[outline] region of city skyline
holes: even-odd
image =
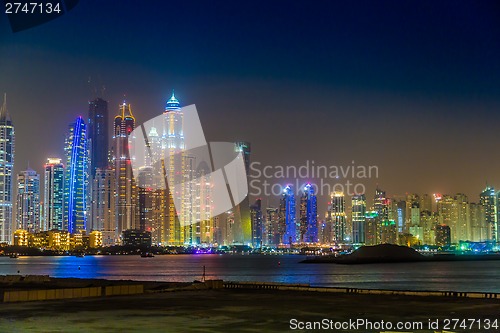
[[[1,51],[0,56],[0,91],[9,94],[9,107],[16,112],[15,123],[19,138],[18,167],[31,163],[39,174],[46,157],[59,155],[63,134],[46,129],[64,127],[77,116],[86,114],[88,102],[100,95],[109,102],[109,113],[113,114],[124,98],[135,107],[138,124],[153,117],[175,87],[184,105],[197,104],[208,141],[250,141],[253,147],[253,160],[272,165],[299,165],[310,159],[324,165],[349,165],[353,159],[358,164],[379,166],[380,177],[368,184],[372,191],[378,181],[391,195],[409,193],[465,193],[472,198],[487,182],[498,187],[500,180],[496,167],[500,160],[493,152],[500,144],[495,125],[500,119],[499,85],[500,27],[495,15],[498,11],[493,0],[456,6],[451,2],[435,3],[430,11],[416,3],[362,2],[358,6],[339,3],[291,4],[283,2],[241,4],[236,6],[220,3],[216,8],[208,4],[189,5],[178,1],[169,7],[169,24],[164,23],[160,13],[152,13],[147,25],[140,24],[145,15],[136,13],[133,2],[123,1],[118,9],[106,3],[84,1],[62,18],[23,32],[12,33],[4,15],[0,20]],[[120,26],[117,16],[134,22],[113,39],[102,33],[110,26]],[[75,20],[99,22],[91,27],[72,24]],[[213,28],[192,31],[199,23]],[[236,27],[231,20],[235,14],[240,18]],[[108,10],[117,13],[116,17],[107,17]],[[267,9],[265,14],[256,9],[262,5]],[[295,154],[287,154],[288,146],[292,146]],[[31,136],[42,139],[32,143]],[[144,41],[143,32],[151,36]],[[305,131],[308,139],[300,139]],[[131,52],[119,52],[123,47]]]

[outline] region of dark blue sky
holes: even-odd
[[[10,111],[16,126],[17,151],[16,170],[24,168],[28,161],[38,171],[48,155],[62,155],[63,140],[67,125],[77,115],[86,115],[87,101],[93,97],[92,88],[104,85],[112,114],[125,93],[140,123],[160,113],[173,87],[182,104],[196,104],[208,138],[212,141],[249,140],[253,146],[252,158],[266,165],[301,165],[308,159],[325,165],[360,164],[379,165],[380,179],[368,182],[369,197],[376,181],[391,194],[410,192],[465,192],[475,202],[486,181],[500,187],[499,124],[500,96],[500,3],[496,1],[309,1],[108,1],[86,0],[60,18],[29,30],[12,33],[5,15],[0,15],[0,90],[8,93]]]

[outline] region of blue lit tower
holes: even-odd
[[[366,198],[364,194],[361,194],[352,196],[352,221],[353,229],[352,242],[355,244],[364,244],[365,240],[366,206]]]
[[[310,184],[306,184],[303,189],[303,192],[300,199],[300,213],[299,238],[299,242],[303,242],[314,243],[318,242],[317,219],[317,200],[316,196],[314,192],[314,188]]]
[[[17,204],[16,206],[17,210],[16,219],[17,229],[22,229],[32,233],[40,231],[40,175],[35,171],[28,167],[28,169],[19,173],[17,179],[18,190],[17,193]]]
[[[283,237],[280,241],[284,244],[291,244],[296,242],[296,210],[295,197],[292,186],[289,185],[284,188],[280,202],[279,215],[280,213],[279,219],[280,229],[285,229]]]
[[[66,163],[64,197],[65,195],[65,228],[71,233],[76,233],[82,230],[86,230],[87,222],[87,210],[88,170],[88,154],[86,125],[81,115],[74,123],[70,124],[68,133],[65,144]]]
[[[103,170],[108,167],[108,133],[109,129],[108,112],[108,102],[100,98],[94,100],[89,102],[88,127],[88,139],[90,151],[90,174],[93,179],[95,175],[97,167]]]
[[[60,158],[48,158],[44,168],[44,198],[42,231],[55,229],[59,230],[63,230],[64,224],[64,173],[65,171],[64,166]]]
[[[14,166],[15,144],[15,134],[14,127],[7,109],[6,98],[5,94],[3,104],[0,108],[0,243],[6,242],[12,245],[12,237],[13,233],[12,229],[13,221],[13,190],[12,175]]]

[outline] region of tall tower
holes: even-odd
[[[336,243],[341,244],[345,242],[346,236],[346,212],[345,197],[343,192],[336,191],[331,194],[331,214],[330,214],[332,221],[332,235],[331,240]]]
[[[102,244],[105,246],[115,245],[117,241],[116,223],[115,212],[116,206],[115,185],[116,187],[115,170],[108,166],[107,168],[97,168],[93,179],[92,192],[92,204],[91,229],[103,232],[102,233]]]
[[[17,201],[16,228],[26,230],[31,233],[37,232],[41,230],[40,221],[40,175],[30,168],[28,169],[19,173],[17,179],[18,190],[17,195]]]
[[[12,175],[14,166],[15,144],[15,134],[14,127],[7,109],[6,99],[6,95],[5,93],[3,103],[0,109],[0,243],[6,242],[12,245],[12,240],[13,232],[12,228],[13,222],[13,190]]]
[[[249,196],[247,195],[243,201],[238,204],[234,209],[235,213],[235,232],[234,237],[236,243],[247,244],[252,244],[252,229],[250,213],[250,205]],[[243,156],[246,173],[248,176],[249,172],[250,162],[251,147],[249,142],[240,141],[235,143],[235,152],[241,152]]]
[[[190,159],[186,159],[184,150],[185,146],[183,131],[183,115],[179,102],[176,98],[173,91],[170,99],[166,102],[166,106],[164,112],[164,123],[162,137],[162,150],[164,153],[163,160],[165,172],[169,180],[173,180],[176,185],[184,182],[186,175],[186,162]],[[185,235],[184,230],[186,226],[181,224],[179,216],[181,213],[184,224],[188,219],[189,211],[186,206],[186,196],[190,197],[191,193],[186,193],[185,188],[182,186],[174,188],[169,186],[167,193],[168,217],[163,228],[165,235],[164,237],[167,244],[172,245],[183,245],[185,240]],[[181,207],[175,207],[174,198],[182,198],[182,202]]]
[[[283,191],[282,196],[280,200],[279,215],[279,234],[283,234],[283,238],[279,240],[284,244],[291,244],[297,242],[296,235],[296,210],[295,195],[292,186],[288,185]]]
[[[354,195],[352,198],[352,213],[353,235],[352,242],[355,244],[365,244],[365,224],[366,216],[365,218],[366,210],[366,198],[364,194]]]
[[[65,171],[65,221],[66,225],[64,229],[66,229],[71,233],[76,233],[87,228],[87,220],[88,188],[89,184],[88,163],[87,127],[81,115],[74,123],[70,125],[65,145],[66,163],[67,167]]]
[[[269,245],[273,245],[275,246],[280,244],[283,236],[278,233],[279,221],[279,208],[267,207],[266,210],[266,214],[265,237],[265,244]]]
[[[317,199],[315,194],[314,189],[311,184],[306,184],[303,189],[303,192],[300,199],[300,208],[299,213],[300,217],[299,234],[299,242],[303,243],[306,242],[310,243],[314,243],[318,242],[317,217]]]
[[[108,122],[108,102],[100,98],[98,98],[89,102],[88,127],[88,137],[90,152],[90,174],[92,178],[95,176],[96,170],[98,168],[104,169],[108,167]]]
[[[44,188],[43,223],[42,230],[53,230],[51,229],[63,230],[64,226],[64,175],[65,171],[64,166],[60,158],[48,158],[44,168]]]
[[[263,241],[263,217],[261,203],[261,199],[257,199],[254,204],[250,206],[250,212],[252,223],[252,245],[257,248],[262,247]]]
[[[116,218],[117,234],[120,235],[124,230],[136,228],[136,198],[135,194],[136,190],[133,175],[131,163],[131,153],[129,150],[128,138],[135,126],[135,119],[131,110],[131,106],[124,101],[119,107],[120,113],[115,117],[114,124],[114,160],[117,198],[116,203]]]

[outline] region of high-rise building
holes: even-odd
[[[64,211],[65,215],[65,229],[72,233],[77,233],[87,228],[89,176],[88,161],[87,127],[82,117],[78,117],[74,123],[70,124],[68,134],[66,138],[65,145],[66,162],[64,194],[65,200],[65,207]]]
[[[7,243],[12,244],[13,240],[13,185],[12,178],[14,165],[15,145],[15,134],[14,127],[7,109],[6,96],[5,94],[2,106],[0,108],[0,243]]]
[[[498,238],[497,239],[498,221],[498,200],[497,196],[493,187],[487,186],[480,194],[480,204],[484,207],[485,213],[485,221],[488,228],[488,239],[496,242]]]
[[[437,225],[436,228],[436,237],[435,242],[437,246],[449,246],[451,243],[450,227],[446,225]]]
[[[65,184],[64,179],[65,169],[61,159],[59,158],[48,158],[44,168],[44,194],[43,217],[43,222],[42,231],[57,229],[58,230],[63,230],[64,226],[64,188]]]
[[[248,195],[234,208],[235,214],[235,239],[238,243],[245,244],[250,244],[252,241],[252,230],[250,212],[250,203]],[[240,141],[235,143],[235,151],[242,153],[247,176],[249,173],[250,161],[251,147],[249,142]]]
[[[19,173],[17,179],[17,200],[16,229],[21,229],[26,230],[31,233],[39,232],[41,228],[40,221],[40,175],[35,171],[28,167],[28,169]]]
[[[281,242],[281,238],[282,240],[284,236],[285,230],[284,228],[280,233],[279,222],[280,222],[279,217],[279,208],[267,207],[266,210],[266,216],[265,233],[266,239],[264,240],[264,244],[278,246]]]
[[[120,113],[115,117],[114,124],[114,162],[116,186],[117,197],[116,202],[116,218],[117,236],[121,235],[124,230],[137,228],[136,223],[138,217],[136,192],[136,188],[131,165],[131,157],[132,153],[129,150],[129,146],[128,139],[135,126],[135,119],[132,113],[130,104],[123,102],[119,107]]]
[[[388,217],[389,207],[389,201],[386,196],[386,192],[382,190],[377,187],[375,192],[374,201],[374,210],[378,212],[378,217],[381,223],[389,219]]]
[[[163,156],[163,166],[169,183],[180,184],[186,180],[185,151],[184,150],[185,144],[183,132],[183,114],[179,102],[173,92],[171,98],[166,102],[166,106],[164,112],[164,121],[161,139]],[[166,202],[169,214],[162,227],[164,234],[165,242],[169,245],[183,245],[185,240],[185,228],[184,215],[190,214],[185,205],[186,197],[190,197],[192,193],[186,193],[184,186],[173,187],[169,186],[166,192]],[[175,206],[174,198],[178,198],[175,201],[180,202],[179,208]]]
[[[459,193],[455,195],[453,204],[452,205],[452,219],[450,227],[451,231],[451,237],[452,243],[459,243],[459,241],[465,241],[470,240],[471,231],[470,214],[470,209],[467,197],[466,195]]]
[[[366,216],[365,218],[366,212],[366,198],[364,194],[360,194],[352,196],[352,222],[353,226],[352,241],[355,244],[365,244],[365,226]]]
[[[298,241],[301,243],[318,243],[317,212],[317,198],[314,192],[314,187],[310,184],[306,184],[303,189],[303,192],[300,198],[299,219],[299,228]]]
[[[379,217],[377,211],[367,211],[365,215],[365,245],[376,245],[381,243],[381,225]]]
[[[292,187],[293,186],[289,185],[284,188],[280,201],[279,214],[279,229],[278,233],[281,234],[284,232],[283,238],[279,241],[284,244],[291,244],[297,242],[296,233],[296,208],[295,195]]]
[[[97,168],[106,169],[108,166],[108,133],[109,129],[108,112],[108,102],[100,98],[94,100],[89,102],[88,127],[88,138],[90,153],[90,174],[93,179],[95,175]]]
[[[106,168],[97,168],[94,175],[92,189],[92,203],[91,230],[100,231],[102,236],[102,244],[105,246],[115,245],[118,241],[116,227],[115,211],[116,207],[116,193],[115,189],[116,183],[115,176],[115,172],[112,168],[108,167]]]
[[[483,242],[488,240],[488,225],[486,224],[485,211],[485,206],[475,203],[470,203],[470,217],[471,231],[472,235],[470,240],[476,242]]]
[[[343,244],[346,240],[346,212],[345,197],[343,192],[336,191],[331,194],[331,206],[330,208],[332,224],[332,235],[331,240],[338,244]]]
[[[250,206],[250,213],[252,224],[252,243],[253,247],[258,248],[262,247],[263,239],[263,220],[261,203],[261,199],[257,199],[254,204]]]
[[[422,194],[424,195],[420,196],[420,200],[419,205],[422,212],[426,211],[431,212],[433,211],[432,204],[432,198],[431,196],[427,194]]]

